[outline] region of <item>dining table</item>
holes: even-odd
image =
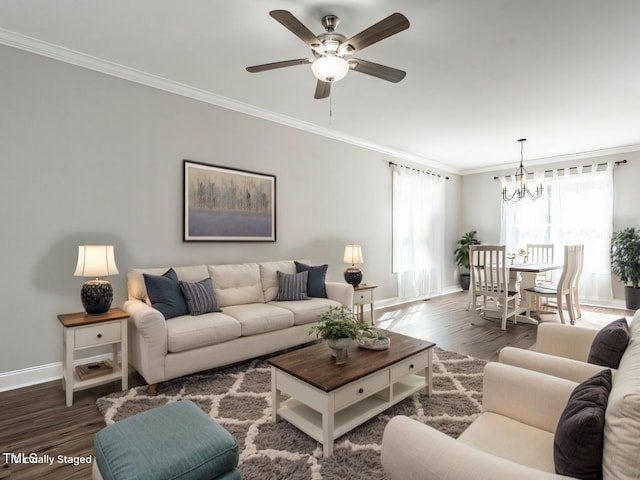
[[[536,281],[538,274],[560,269],[564,268],[562,263],[515,263],[507,266],[509,273],[509,288],[520,292],[520,296],[519,305],[521,310],[527,310],[520,305],[525,305],[528,300],[526,289],[531,288],[536,286]],[[539,324],[537,319],[520,314],[517,317],[517,321],[525,323]]]

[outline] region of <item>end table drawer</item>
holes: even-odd
[[[429,352],[425,351],[395,365],[391,369],[391,381],[393,382],[407,375],[412,374],[424,369],[428,364]]]
[[[388,368],[384,370],[352,383],[335,393],[334,409],[338,410],[343,407],[367,397],[389,385],[389,375]]]
[[[120,340],[121,338],[120,322],[115,323],[103,324],[79,328],[75,328],[75,347],[81,347],[99,345],[105,343],[112,343]]]
[[[373,289],[367,289],[369,290],[355,291],[354,292],[353,304],[361,304],[372,303],[373,299]]]

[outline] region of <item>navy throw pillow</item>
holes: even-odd
[[[179,285],[186,302],[189,312],[193,316],[195,316],[211,312],[221,312],[218,306],[214,295],[211,278],[207,278],[197,283],[191,283],[179,281]]]
[[[307,296],[312,297],[327,298],[327,294],[325,285],[326,281],[326,274],[329,266],[326,264],[318,266],[311,266],[295,261],[294,261],[296,268],[296,272],[300,273],[304,271],[308,271]]]
[[[178,277],[174,270],[171,268],[161,276],[143,273],[145,283],[149,299],[153,308],[161,312],[166,320],[175,317],[189,314],[188,308],[180,288]]]
[[[278,292],[275,301],[286,301],[309,300],[309,298],[306,292],[307,288],[307,284],[308,272],[303,272],[295,274],[288,274],[278,271],[277,270],[278,286]]]
[[[588,362],[594,364],[617,369],[628,344],[630,335],[629,328],[626,318],[623,317],[610,323],[601,329],[594,338],[590,350],[588,357]]]
[[[556,473],[580,479],[598,480],[602,479],[603,444],[605,413],[609,396],[612,386],[612,374],[610,369],[605,369],[578,385],[571,394],[568,403],[559,420],[554,437],[554,461]]]

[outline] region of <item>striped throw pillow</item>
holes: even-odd
[[[294,274],[289,274],[277,271],[278,285],[278,292],[275,301],[286,301],[309,300],[307,293],[308,272],[306,271]]]
[[[211,312],[221,312],[217,305],[214,295],[211,278],[206,279],[196,283],[190,283],[182,281],[179,282],[180,288],[186,301],[189,312],[192,316],[195,316]]]

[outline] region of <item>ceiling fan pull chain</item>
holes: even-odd
[[[331,89],[329,96],[329,123],[331,126],[332,122],[332,93],[333,89]]]

